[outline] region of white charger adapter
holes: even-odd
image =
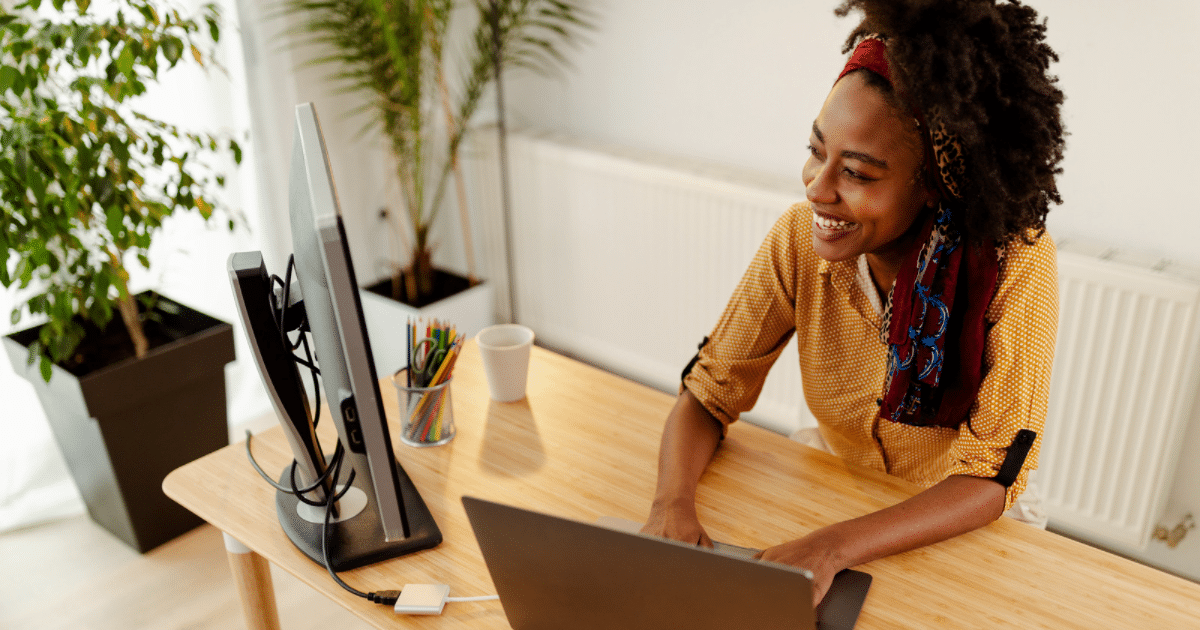
[[[445,584],[405,584],[394,606],[395,614],[441,615],[448,597],[450,587]]]

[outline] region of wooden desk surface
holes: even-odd
[[[360,591],[395,589],[406,583],[447,583],[453,597],[496,593],[459,500],[464,493],[587,522],[606,515],[644,521],[654,489],[658,442],[673,397],[539,348],[533,350],[526,399],[515,403],[490,402],[478,352],[469,342],[455,370],[452,393],[458,435],[447,446],[415,449],[396,440],[394,450],[435,516],[446,540],[436,548],[341,574]],[[875,578],[857,627],[864,630],[879,628],[1200,628],[1200,585],[1009,519],[1002,520],[956,539],[861,566]],[[748,423],[735,424],[701,483],[699,506],[701,521],[714,539],[759,549],[800,536],[812,529],[886,507],[919,490],[903,480],[855,466]],[[273,490],[253,472],[240,442],[180,468],[165,479],[164,490],[173,499],[378,628],[509,628],[498,601],[447,604],[441,617],[398,617],[391,610],[348,594],[292,545],[277,523]],[[254,455],[269,474],[282,470],[292,459],[280,429],[276,427],[253,438]],[[396,392],[389,382],[381,388],[389,419],[397,423]],[[322,443],[335,444],[332,423],[322,422]]]

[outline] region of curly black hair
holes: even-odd
[[[1064,98],[1048,68],[1058,55],[1044,42],[1046,27],[1033,9],[1018,2],[988,0],[845,0],[834,12],[840,18],[856,9],[865,16],[847,39],[842,53],[850,52],[866,35],[877,34],[886,38],[888,63],[898,98],[930,119],[931,112],[958,139],[964,155],[966,172],[958,187],[965,206],[958,224],[970,241],[1006,243],[1019,237],[1028,242],[1044,233],[1050,202],[1062,203],[1056,184],[1065,145],[1060,109]]]

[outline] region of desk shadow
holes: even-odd
[[[545,452],[528,397],[519,401],[507,403],[488,402],[485,428],[479,461],[482,469],[499,476],[510,477],[520,477],[534,473],[545,464]]]

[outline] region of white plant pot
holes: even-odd
[[[421,308],[417,308],[360,288],[360,295],[377,376],[381,378],[390,376],[407,365],[406,348],[407,341],[405,325],[411,319],[431,320],[435,318],[454,325],[460,336],[472,337],[480,330],[495,323],[493,284],[484,281],[459,293]]]

